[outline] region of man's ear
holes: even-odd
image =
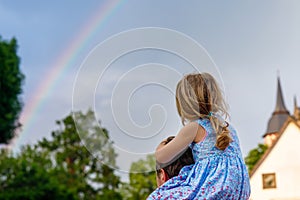
[[[157,185],[158,187],[162,185],[169,179],[167,174],[164,169],[160,169],[159,173],[156,174],[156,179]]]
[[[164,169],[161,169],[161,179],[163,182],[163,183],[167,181],[169,178],[167,174]]]

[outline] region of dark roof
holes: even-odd
[[[276,113],[278,114],[273,114],[268,123],[267,131],[266,132],[263,136],[264,137],[269,134],[275,133],[279,132],[280,128],[283,126],[284,122],[288,119],[289,115],[288,113]]]
[[[277,83],[277,96],[275,109],[270,119],[269,120],[267,130],[265,134],[262,136],[264,137],[269,134],[278,132],[290,115],[288,110],[286,109],[282,92],[280,81],[279,77],[278,76]]]

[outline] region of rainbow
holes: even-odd
[[[10,149],[14,150],[14,148],[19,146],[20,141],[29,133],[33,126],[33,124],[38,115],[38,114],[47,98],[52,91],[54,87],[61,78],[64,73],[68,69],[73,65],[76,58],[82,50],[94,35],[104,24],[107,19],[121,6],[122,0],[107,0],[106,3],[101,3],[99,7],[93,15],[87,20],[87,24],[80,28],[79,34],[73,39],[70,43],[59,55],[60,55],[51,66],[52,66],[49,72],[47,72],[47,77],[40,85],[36,90],[31,98],[26,104],[20,116],[20,121],[22,125],[22,129],[12,141],[9,147]]]

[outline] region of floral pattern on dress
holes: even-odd
[[[248,172],[245,165],[240,148],[239,141],[235,130],[231,125],[229,126],[230,134],[233,140],[227,148],[223,151],[215,147],[216,138],[216,134],[208,119],[199,119],[198,124],[204,128],[206,132],[206,136],[202,142],[189,144],[196,164],[183,167],[178,175],[170,179],[152,193],[147,199],[150,200],[184,199],[203,200],[244,200],[249,199],[250,193],[250,186]]]

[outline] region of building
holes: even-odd
[[[277,96],[275,109],[268,123],[267,130],[263,136],[264,142],[269,148],[254,167],[250,175],[251,193],[251,200],[300,200],[300,109],[297,104],[296,97],[294,99],[294,110],[293,114],[290,114],[285,105],[283,95],[279,78],[278,77]]]

